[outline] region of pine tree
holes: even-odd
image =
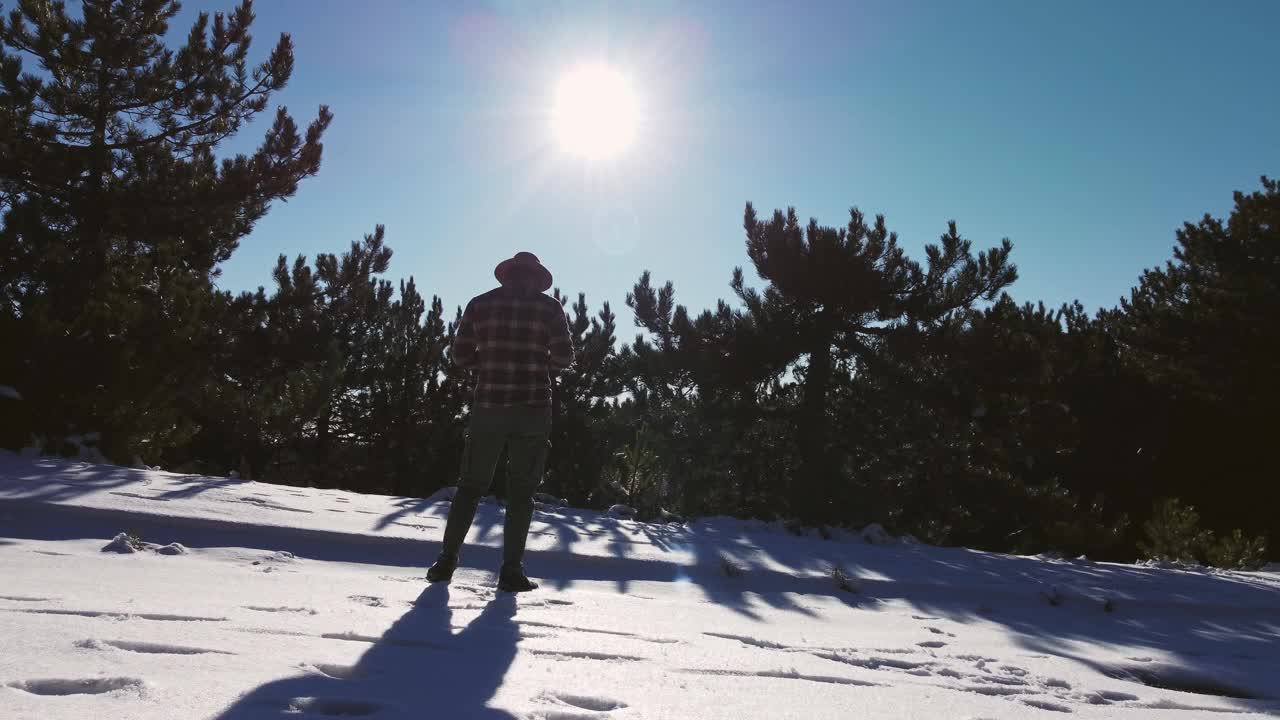
[[[749,202],[744,213],[747,251],[760,278],[768,283],[763,293],[746,287],[741,269],[735,271],[733,287],[758,322],[794,360],[801,360],[802,394],[795,422],[801,458],[790,493],[792,511],[808,523],[830,522],[839,516],[831,500],[843,480],[839,461],[832,457],[829,400],[841,360],[854,359],[872,371],[884,371],[875,348],[883,338],[926,330],[980,300],[993,300],[1016,279],[1016,268],[1008,260],[1012,245],[1006,240],[1000,246],[973,256],[970,242],[960,237],[953,222],[939,244],[926,247],[927,265],[908,259],[879,215],[871,226],[855,207],[845,228],[821,227],[815,219],[802,227],[794,209],[774,212],[772,219],[761,222]]]
[[[989,307],[960,314],[923,337],[887,338],[881,348],[895,374],[866,374],[852,390],[852,403],[837,405],[837,426],[862,460],[856,474],[857,491],[866,498],[854,507],[877,507],[881,519],[929,541],[993,549],[1039,552],[1048,548],[1093,556],[1119,552],[1124,518],[1111,501],[1114,484],[1131,476],[1135,448],[1123,414],[1128,395],[1104,370],[1115,356],[1099,323],[1088,318],[1079,304],[1051,310],[1042,303],[1019,305],[1006,295]]]
[[[449,413],[455,414],[442,387],[446,329],[443,319],[443,305],[437,296],[428,311],[412,277],[406,282],[401,280],[399,296],[385,314],[370,378],[371,408],[368,432],[372,436],[370,470],[391,478],[389,491],[399,495],[425,495],[450,478],[437,476],[434,485],[429,476],[440,465],[448,466],[451,459],[437,457],[432,443],[434,435],[449,436],[452,432]]]
[[[325,487],[338,485],[342,475],[361,477],[375,483],[382,482],[367,473],[367,454],[375,435],[383,430],[371,422],[370,383],[380,370],[378,348],[382,321],[389,312],[394,289],[389,280],[377,277],[388,270],[392,252],[385,244],[385,227],[380,225],[358,242],[352,242],[349,250],[340,256],[330,253],[321,253],[315,260],[315,276],[320,290],[320,335],[328,341],[340,368],[334,375],[336,382],[325,389],[325,400],[314,420],[315,430],[311,459],[315,464],[315,483]],[[368,491],[387,490],[384,486],[361,487],[348,481],[346,486]]]
[[[788,439],[794,428],[780,417],[779,408],[789,407],[778,380],[789,360],[783,345],[757,322],[755,314],[732,309],[724,301],[692,318],[685,307],[676,303],[671,282],[656,289],[646,271],[626,298],[633,311],[636,325],[646,331],[620,353],[626,387],[634,401],[629,409],[663,438],[656,446],[664,459],[671,498],[678,499],[684,512],[741,512],[770,517],[779,507],[774,491],[776,480],[794,456]]]
[[[557,376],[554,396],[551,453],[548,459],[548,491],[569,500],[572,505],[586,506],[592,502],[602,482],[603,472],[616,440],[617,429],[609,424],[612,413],[611,403],[622,393],[621,368],[615,350],[616,318],[607,301],[595,317],[590,316],[584,293],[580,293],[571,308],[569,327],[575,358],[573,366]],[[552,295],[563,305],[567,305],[569,299],[556,289]]]
[[[1149,269],[1118,310],[1107,314],[1105,319],[1118,340],[1125,360],[1158,390],[1159,404],[1154,404],[1142,423],[1161,429],[1145,451],[1153,457],[1150,482],[1159,484],[1165,493],[1194,503],[1210,527],[1225,529],[1239,522],[1249,532],[1266,532],[1276,524],[1268,509],[1280,501],[1280,488],[1275,481],[1273,444],[1280,435],[1280,421],[1275,409],[1280,400],[1280,327],[1275,320],[1280,311],[1280,182],[1263,177],[1261,191],[1234,194],[1235,206],[1226,222],[1207,215],[1196,224],[1188,223],[1179,230],[1173,259],[1162,268]]]
[[[211,285],[219,263],[227,259],[275,200],[292,196],[301,180],[317,172],[330,112],[324,106],[302,135],[286,110],[280,107],[255,153],[219,159],[214,151],[266,108],[271,96],[287,84],[293,69],[292,41],[284,34],[262,64],[248,64],[253,5],[246,0],[230,14],[199,15],[182,47],[171,51],[163,40],[180,4],[171,0],[84,0],[82,18],[71,17],[63,3],[20,0],[0,28],[0,297],[5,337],[23,352],[21,361],[7,354],[3,372],[21,386],[40,413],[31,429],[53,435],[73,428],[103,430],[108,449],[119,458],[145,440],[150,448],[175,445],[190,428],[184,419],[209,373],[202,334],[217,305]]]

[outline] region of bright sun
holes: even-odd
[[[562,148],[569,152],[591,161],[608,159],[627,149],[635,137],[639,123],[639,109],[637,100],[626,78],[614,68],[603,64],[590,64],[576,67],[562,77],[556,89],[552,111],[552,126]]]

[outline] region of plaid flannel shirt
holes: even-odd
[[[539,293],[522,294],[512,289],[500,287],[472,299],[466,307],[455,338],[452,357],[457,366],[478,372],[473,405],[481,407],[550,406],[552,390],[551,372],[566,369],[573,361],[573,352],[566,315],[561,304],[552,297]]]

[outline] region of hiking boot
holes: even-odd
[[[538,584],[530,580],[525,574],[522,565],[509,566],[504,564],[499,574],[498,589],[504,592],[524,592],[536,589]]]
[[[458,561],[457,556],[442,553],[431,567],[428,569],[427,576],[428,581],[432,583],[439,582],[446,582],[450,580],[457,566]]]

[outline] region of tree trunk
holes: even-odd
[[[801,457],[798,481],[793,484],[793,506],[802,521],[809,524],[820,524],[831,519],[830,495],[835,478],[830,459],[828,436],[827,400],[833,368],[832,351],[833,334],[829,331],[825,316],[820,316],[817,333],[809,353],[809,364],[805,379],[798,426]]]
[[[85,204],[80,219],[80,238],[87,257],[84,269],[87,273],[90,284],[87,289],[91,291],[106,275],[107,251],[103,230],[105,212],[103,192],[110,163],[110,151],[106,149],[110,74],[105,61],[100,61],[98,73],[97,105],[94,110],[92,134],[87,149],[89,169],[83,200]]]
[[[315,456],[310,464],[313,473],[315,473],[314,480],[316,487],[323,488],[329,488],[328,465],[329,448],[331,439],[331,427],[332,407],[329,403],[322,408],[322,412],[317,421],[317,438],[315,450]]]

